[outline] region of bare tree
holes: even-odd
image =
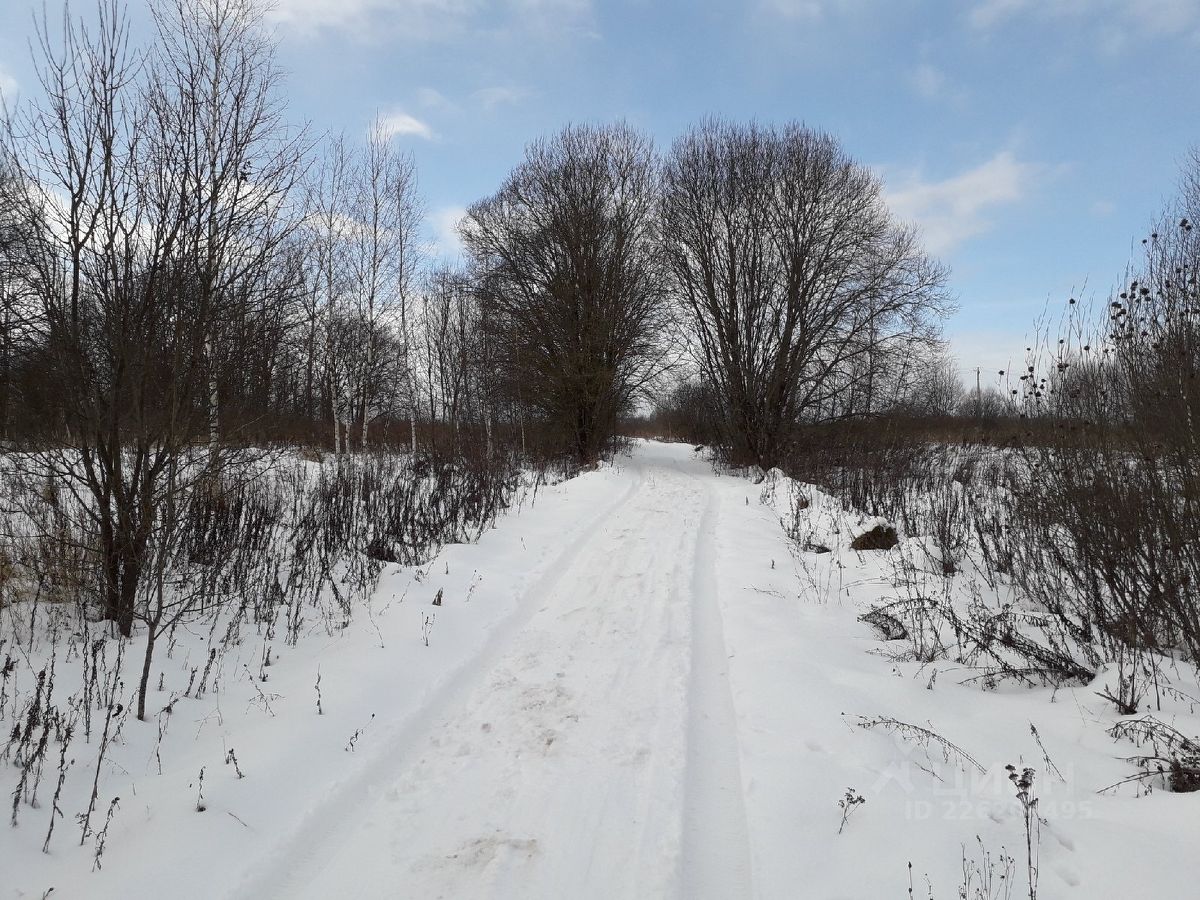
[[[343,399],[347,393],[346,359],[339,340],[340,331],[334,321],[350,280],[346,232],[348,224],[343,212],[348,203],[350,154],[344,138],[339,137],[332,140],[327,147],[309,190],[307,225],[309,233],[309,260],[311,267],[311,337],[309,349],[308,378],[311,387],[317,343],[322,343],[321,376],[324,386],[324,397],[331,415],[335,453],[341,453],[344,433],[347,444],[349,428]]]
[[[777,463],[799,422],[838,419],[876,407],[877,380],[905,342],[934,335],[933,320],[945,306],[944,269],[922,252],[915,232],[893,221],[884,203],[880,183],[866,168],[853,161],[832,137],[793,123],[779,129],[709,120],[676,141],[665,165],[662,211],[663,240],[675,284],[690,319],[698,363],[722,404],[724,438],[736,458],[764,466]]]
[[[418,258],[417,245],[422,209],[417,194],[415,170],[411,155],[399,152],[378,120],[372,127],[353,175],[349,210],[351,242],[349,257],[351,272],[350,292],[355,313],[362,322],[364,339],[358,350],[354,392],[357,421],[361,423],[361,445],[366,447],[370,422],[387,410],[399,387],[406,351],[398,336],[407,317],[410,289]]]
[[[40,211],[29,200],[28,186],[24,183],[17,163],[12,156],[10,147],[0,142],[0,444],[10,440],[15,400],[15,373],[22,350],[30,343],[36,319],[32,297],[35,292],[35,271],[29,264],[39,226]]]
[[[421,332],[416,351],[423,361],[424,376],[430,419],[443,422],[448,426],[452,454],[462,455],[470,449],[463,432],[468,427],[483,427],[485,458],[491,458],[495,449],[493,416],[502,398],[498,390],[492,342],[494,334],[487,317],[489,310],[485,295],[470,272],[447,266],[437,266],[428,273],[422,299]]]
[[[1013,415],[1013,408],[1005,394],[994,385],[974,390],[970,390],[962,394],[957,411],[960,415],[967,416],[985,422],[994,422]]]
[[[429,399],[430,420],[442,419],[449,425],[452,441],[457,450],[460,425],[470,403],[471,340],[473,336],[472,295],[469,282],[463,274],[447,267],[437,267],[429,273],[423,299],[423,338],[421,342],[425,358],[426,383]]]
[[[24,457],[33,483],[49,480],[68,493],[82,539],[97,559],[103,612],[127,638],[144,611],[150,566],[172,544],[187,499],[240,459],[238,450],[218,447],[208,430],[215,377],[214,336],[234,360],[255,345],[240,342],[257,330],[244,324],[269,302],[277,251],[289,226],[282,218],[290,183],[299,169],[298,148],[273,115],[274,67],[250,4],[214,0],[156,8],[156,50],[147,56],[131,49],[124,13],[116,0],[101,0],[94,25],[66,19],[61,49],[54,48],[44,21],[40,33],[41,78],[46,100],[28,107],[15,136],[29,215],[38,228],[26,259],[43,332],[41,371],[47,384],[37,451]],[[209,74],[207,54],[242,60],[234,83]],[[147,641],[147,672],[156,634],[152,626]]]
[[[968,396],[962,382],[958,368],[954,360],[946,355],[944,346],[935,345],[913,356],[911,366],[905,369],[896,387],[896,395],[888,410],[919,416],[950,416],[962,408]],[[970,394],[972,401],[976,398],[977,392],[973,390]]]
[[[254,0],[155,0],[151,7],[158,30],[150,59],[146,103],[155,134],[166,137],[161,163],[182,190],[180,252],[192,268],[200,314],[212,324],[205,348],[209,359],[209,440],[214,446],[219,442],[220,372],[236,359],[238,347],[227,338],[226,323],[272,317],[253,307],[279,299],[258,289],[282,245],[291,237],[297,221],[290,206],[296,184],[304,175],[305,140],[285,123],[280,92],[281,73],[274,61],[275,47],[264,26],[262,4]]]
[[[43,455],[37,467],[67,486],[95,528],[103,576],[104,612],[127,636],[132,630],[134,601],[152,525],[153,484],[161,468],[149,419],[159,419],[159,388],[153,367],[132,357],[163,349],[154,332],[165,323],[150,286],[169,279],[169,228],[152,228],[150,195],[139,177],[145,114],[133,98],[138,61],[128,46],[126,23],[116,2],[101,3],[96,31],[89,34],[81,23],[66,21],[61,51],[53,50],[44,21],[40,34],[45,104],[31,108],[21,125],[21,158],[31,206],[46,214],[31,266],[42,273],[38,299],[46,324],[48,348],[47,374],[58,402],[47,438],[66,441]],[[177,345],[182,357],[189,356],[186,340]]]
[[[361,446],[367,443],[371,421],[392,408],[411,367],[408,363],[411,286],[418,260],[418,236],[422,211],[416,190],[415,169],[410,155],[399,152],[379,123],[374,124],[361,148],[353,147],[341,136],[331,141],[310,191],[309,225],[315,313],[324,320],[324,368],[334,426],[335,451],[349,450],[351,425],[357,423]],[[409,378],[410,406],[416,403]]]
[[[524,162],[511,173],[497,194],[472,206],[462,228],[463,241],[483,276],[496,357],[510,397],[526,403],[541,416],[582,464],[594,462],[615,430],[618,416],[629,408],[660,367],[664,288],[656,230],[656,169],[651,143],[624,124],[601,127],[573,126],[528,146]]]

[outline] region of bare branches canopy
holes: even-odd
[[[933,335],[936,315],[945,303],[943,269],[923,252],[914,231],[892,221],[882,197],[880,182],[868,169],[852,160],[833,138],[795,123],[779,128],[707,120],[677,141],[665,163],[662,208],[663,243],[675,285],[694,328],[695,349],[702,372],[721,400],[723,433],[736,458],[766,466],[774,464],[798,423],[872,411],[886,370],[900,364],[907,346]]]
[[[560,431],[561,442],[583,462],[593,462],[614,432],[618,415],[628,411],[660,366],[665,294],[656,231],[656,168],[651,142],[624,124],[602,127],[573,126],[528,146],[526,157],[494,196],[472,206],[463,229],[464,242],[476,262],[495,335],[495,352],[505,386]]]

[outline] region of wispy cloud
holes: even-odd
[[[378,124],[384,135],[390,138],[400,136],[412,136],[427,140],[433,140],[436,136],[431,127],[425,122],[406,112],[396,110],[382,114],[378,118]]]
[[[577,29],[591,18],[591,0],[502,0],[496,3],[485,0],[276,0],[269,16],[290,32],[310,37],[330,29],[347,32],[362,40],[405,38],[421,40],[449,39],[474,30],[502,29],[535,32],[564,29]]]
[[[1042,19],[1082,22],[1097,27],[1103,45],[1111,44],[1113,33],[1128,32],[1152,36],[1176,36],[1200,38],[1200,0],[980,0],[968,12],[968,21],[976,29],[989,30],[1024,16],[1035,16]]]
[[[462,205],[452,205],[436,209],[429,215],[429,224],[433,235],[432,250],[435,255],[446,261],[456,261],[463,253],[463,247],[458,232],[458,225],[468,212]]]
[[[519,103],[529,95],[528,91],[524,89],[510,86],[491,86],[475,91],[471,96],[485,109],[490,110],[502,105],[513,105]]]
[[[1044,165],[1019,160],[1012,151],[1004,150],[969,170],[942,180],[928,180],[915,173],[893,179],[886,192],[887,202],[895,215],[920,226],[927,249],[934,253],[946,253],[968,239],[987,231],[993,225],[990,216],[997,208],[1017,204],[1027,197],[1031,189],[1048,171]]]
[[[864,15],[872,15],[896,5],[893,0],[756,0],[759,9],[782,18],[794,20],[801,23],[813,23],[819,21],[831,22],[844,18],[858,18]]]
[[[822,18],[825,13],[823,0],[762,0],[763,7],[768,11],[790,19],[813,20]]]
[[[983,0],[970,10],[968,17],[970,24],[977,29],[988,29],[1016,14],[1026,11],[1032,4],[1027,0]]]
[[[10,103],[15,100],[19,92],[19,85],[15,78],[9,74],[0,64],[0,98]]]
[[[965,102],[967,96],[966,91],[948,77],[944,71],[928,62],[922,62],[910,72],[909,81],[914,91],[924,99],[933,101],[944,100],[959,103]]]
[[[365,37],[370,36],[375,27],[385,23],[390,33],[417,38],[431,37],[456,25],[475,8],[475,0],[276,0],[270,12],[272,19],[294,32],[311,35],[327,29],[347,30]]]
[[[419,105],[427,109],[433,109],[442,110],[455,108],[455,104],[437,89],[430,87],[421,87],[416,92],[416,99]]]

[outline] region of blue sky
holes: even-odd
[[[1104,295],[1118,278],[1137,240],[1172,191],[1182,158],[1200,139],[1200,94],[1195,81],[1200,48],[1200,0],[751,0],[746,3],[668,0],[277,0],[274,12],[292,117],[312,122],[313,129],[360,133],[380,114],[415,155],[432,238],[444,252],[454,253],[452,222],[464,206],[494,190],[530,139],[570,121],[627,120],[653,135],[663,149],[690,123],[709,113],[768,121],[800,120],[837,135],[850,153],[883,174],[894,212],[922,226],[928,247],[952,267],[951,285],[961,309],[946,325],[961,366],[997,369],[1024,349],[1024,335],[1047,306],[1056,313],[1072,294]],[[34,1],[0,0],[0,86],[8,95],[35,90],[27,46]]]

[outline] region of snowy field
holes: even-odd
[[[369,608],[336,636],[310,632],[293,647],[249,632],[224,664],[221,690],[179,695],[208,652],[210,633],[179,634],[154,681],[147,722],[125,717],[97,779],[96,833],[112,810],[97,867],[97,835],[83,842],[73,817],[90,793],[97,746],[76,741],[63,802],[51,803],[60,759],[51,747],[36,808],[20,805],[18,825],[0,829],[0,897],[173,898],[736,898],[1027,897],[1031,855],[1040,898],[1188,898],[1200,891],[1199,795],[1152,790],[1145,780],[1100,792],[1133,774],[1134,747],[1105,733],[1121,718],[1089,687],[988,689],[949,662],[902,662],[859,615],[895,595],[895,560],[912,542],[884,551],[853,551],[848,543],[866,525],[815,491],[774,477],[763,484],[719,473],[688,445],[641,443],[614,464],[540,491],[534,504],[506,514],[474,545],[449,545],[424,567],[388,566]],[[1007,766],[1035,769],[1033,839]],[[1200,729],[1187,692],[1163,717],[1190,736]],[[133,641],[121,697],[131,692],[140,660]],[[54,806],[63,808],[49,853],[41,852]],[[797,491],[809,502],[793,521]]]

